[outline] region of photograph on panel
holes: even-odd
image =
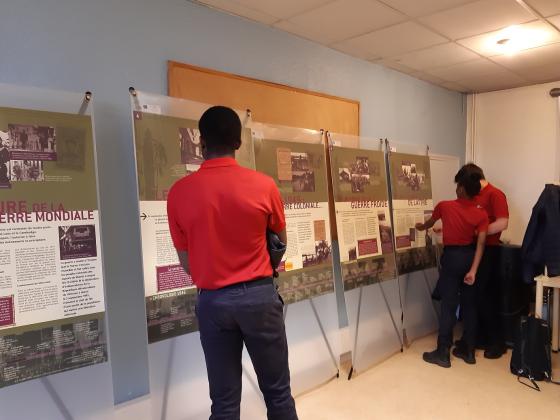
[[[315,192],[315,175],[310,163],[311,156],[307,153],[303,152],[291,152],[292,187],[294,192]]]
[[[60,254],[61,260],[96,257],[97,253],[95,225],[74,225],[70,226],[59,226],[59,236]]]
[[[420,172],[417,168],[416,164],[411,162],[403,161],[401,165],[401,173],[399,174],[398,181],[400,184],[405,186],[409,188],[413,191],[427,190],[430,187],[426,185],[426,177],[424,173]]]

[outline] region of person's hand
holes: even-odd
[[[473,285],[475,282],[476,276],[476,272],[470,271],[465,275],[464,282],[468,285]]]
[[[415,228],[420,231],[426,230],[425,229],[424,224],[422,223],[416,223]]]

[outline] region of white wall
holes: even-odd
[[[521,244],[533,207],[545,184],[559,179],[560,151],[560,118],[558,112],[558,102],[548,94],[553,87],[560,87],[559,82],[531,86],[503,91],[472,95],[468,100],[469,114],[469,132],[467,138],[467,160],[472,160],[482,167],[488,180],[503,190],[507,196],[510,208],[510,227],[501,237],[515,244]]]

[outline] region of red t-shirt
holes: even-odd
[[[444,245],[471,245],[478,232],[486,232],[488,228],[488,218],[486,214],[482,209],[478,208],[474,201],[465,199],[457,199],[450,201],[441,201],[435,208],[432,214],[432,219],[437,220],[442,219],[443,239]]]
[[[233,284],[269,276],[272,272],[266,241],[267,228],[277,233],[285,228],[284,206],[279,192],[272,178],[252,170],[241,167],[233,158],[218,158],[206,161],[197,172],[176,182],[170,190],[167,201],[168,220],[172,239],[176,249],[188,252],[190,270],[194,282],[198,288],[209,289],[217,289]]]
[[[499,218],[509,218],[509,213],[506,195],[502,191],[490,184],[486,185],[475,198],[475,203],[485,210],[488,216],[489,223],[493,223]],[[499,245],[500,243],[501,231],[500,233],[489,235],[486,242],[487,245]]]

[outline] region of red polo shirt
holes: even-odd
[[[176,182],[170,190],[167,201],[168,218],[171,235],[176,249],[188,252],[190,270],[194,282],[198,288],[209,289],[216,289],[233,284],[272,275],[272,269],[266,243],[266,228],[278,233],[285,228],[285,220],[283,203],[279,192],[272,178],[252,170],[241,167],[233,158],[218,158],[206,161],[197,172]]]
[[[503,192],[489,183],[486,187],[485,186],[475,198],[475,202],[486,211],[490,223],[494,222],[499,218],[509,218],[509,213],[507,199]],[[500,243],[501,232],[496,234],[488,235],[486,245],[499,245]]]
[[[473,200],[460,199],[449,201],[441,201],[435,208],[432,214],[432,219],[437,220],[442,219],[443,239],[444,245],[471,245],[477,232],[486,232],[488,229],[488,218],[484,210],[480,209]]]

